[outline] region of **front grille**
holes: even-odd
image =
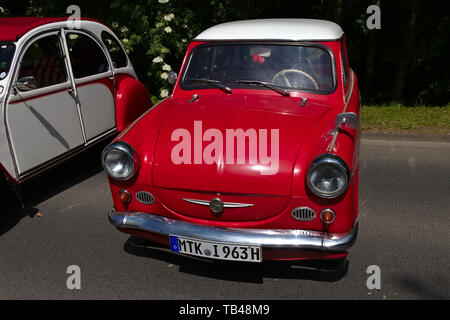
[[[135,196],[138,201],[144,204],[153,204],[155,199],[154,198],[152,194],[148,192],[144,191],[138,191]]]
[[[294,219],[301,221],[309,221],[313,220],[316,216],[316,214],[314,210],[310,208],[306,207],[298,207],[293,210],[291,214]]]

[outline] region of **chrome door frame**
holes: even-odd
[[[86,132],[84,122],[82,122],[83,132],[83,136],[85,140],[85,147],[91,142],[95,142],[105,136],[107,136],[116,131],[117,127],[116,102],[116,92],[115,69],[112,62],[109,52],[102,40],[97,38],[97,36],[87,30],[83,29],[71,29],[66,27],[62,27],[60,37],[63,38],[64,44],[64,49],[66,57],[66,62],[70,67],[70,72],[71,78],[73,85],[77,103],[77,107],[79,114],[81,120],[82,118],[81,107],[79,103],[78,93],[76,89],[77,86],[86,83],[97,80],[98,79],[102,79],[101,74],[97,74],[85,77],[81,79],[75,79],[73,73],[70,58],[69,50],[67,44],[67,37],[69,33],[76,33],[84,35],[88,37],[92,40],[99,46],[103,53],[106,58],[108,65],[108,73],[110,73],[109,78],[112,82],[113,87],[114,115],[114,121],[115,125],[114,128],[102,134],[87,141],[86,136]],[[119,40],[120,45],[122,45]]]
[[[81,107],[76,85],[71,64],[69,52],[67,44],[65,29],[61,28],[59,33],[60,41],[62,41],[62,46],[64,54],[64,58],[71,83],[72,83],[72,89],[68,91],[71,94],[75,101],[80,122],[82,130],[84,145],[87,145],[86,133],[83,119],[81,111]]]

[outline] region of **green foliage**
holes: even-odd
[[[394,100],[411,105],[421,104],[446,105],[450,100],[450,60],[447,55],[450,38],[450,15],[448,11],[448,0],[435,0],[431,2],[416,0],[389,1],[385,0],[298,0],[294,1],[284,0],[94,0],[0,0],[0,16],[68,16],[65,9],[74,3],[80,7],[82,16],[98,19],[112,28],[119,37],[129,54],[139,78],[155,98],[160,99],[170,91],[170,86],[165,79],[169,68],[178,73],[189,42],[201,31],[215,24],[235,20],[266,18],[314,18],[334,21],[341,25],[345,33],[351,68],[358,74],[363,101],[367,103],[383,104]],[[381,10],[381,30],[368,30],[366,26],[367,6],[379,3]],[[411,24],[413,15],[417,19],[414,29]],[[402,90],[395,89],[399,83]],[[411,3],[419,3],[415,8]]]
[[[111,3],[112,14],[108,18],[107,22],[119,37],[130,56],[135,66],[139,76],[148,86],[149,90],[161,98],[167,97],[170,89],[167,80],[168,72],[175,70],[180,66],[176,63],[181,60],[186,49],[189,41],[193,37],[191,25],[193,16],[189,10],[182,10],[174,5],[174,1],[167,0],[141,1],[116,0]]]

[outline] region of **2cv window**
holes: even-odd
[[[68,78],[63,56],[61,44],[58,36],[52,35],[39,39],[30,45],[26,51],[20,63],[18,79],[31,76],[35,78],[36,82],[36,88],[41,88],[57,84],[66,82]]]
[[[3,80],[7,75],[9,71],[11,64],[12,59],[14,55],[15,50],[15,46],[13,43],[5,42],[0,42],[0,80]]]
[[[76,33],[69,33],[67,36],[67,42],[73,74],[76,79],[98,74],[108,71],[108,62],[102,50],[94,40],[84,34]]]
[[[127,56],[126,55],[118,41],[110,34],[106,31],[102,31],[101,37],[103,42],[107,48],[111,58],[114,68],[119,68],[126,67],[128,64]]]

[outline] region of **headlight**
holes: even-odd
[[[324,198],[335,198],[345,192],[349,184],[351,174],[349,169],[344,160],[337,156],[332,154],[322,154],[314,160],[309,170],[307,177],[307,183],[311,191],[318,196]]]
[[[121,141],[117,141],[107,146],[104,150],[102,154],[102,161],[103,167],[107,174],[111,177],[118,180],[129,180],[136,173],[138,164],[138,159],[137,155],[132,147],[126,143]]]

